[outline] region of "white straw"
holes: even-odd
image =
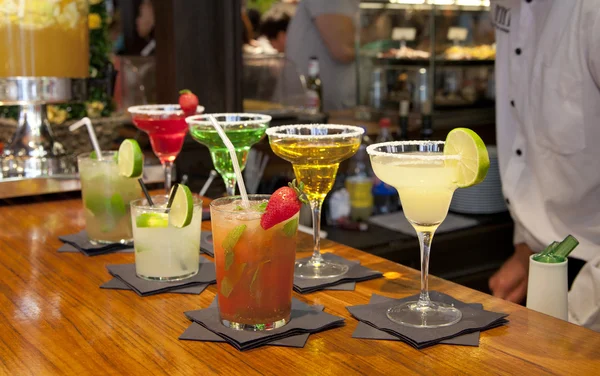
[[[82,126],[85,125],[87,128],[90,139],[96,154],[98,160],[102,160],[102,153],[93,127],[91,121],[88,117],[84,117],[84,118],[69,126],[69,130],[72,132],[78,129]]]
[[[211,170],[210,173],[210,174],[207,180],[201,189],[199,193],[200,196],[204,196],[212,183],[212,182],[217,175],[217,173],[215,170]]]
[[[208,118],[218,133],[228,150],[230,154],[232,161],[233,166],[236,176],[237,183],[239,188],[242,199],[242,206],[249,207],[249,202],[248,197],[242,175],[240,167],[235,150],[233,145],[222,128],[216,120],[212,115],[207,115]]]

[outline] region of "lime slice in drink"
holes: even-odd
[[[168,227],[168,214],[164,213],[142,213],[136,217],[136,226],[139,228],[164,228]]]
[[[175,193],[170,211],[170,222],[174,227],[183,228],[191,223],[193,215],[193,196],[189,188],[185,185],[179,184]],[[171,190],[169,197],[172,196],[176,186],[174,186]]]
[[[445,142],[444,151],[444,155],[459,155],[457,183],[459,187],[463,188],[475,185],[483,181],[487,174],[490,163],[486,146],[480,137],[472,130],[465,128],[456,128],[449,132]]]
[[[118,162],[119,174],[122,176],[132,178],[137,178],[141,176],[143,172],[143,154],[139,145],[135,139],[126,139],[120,145],[118,153]]]

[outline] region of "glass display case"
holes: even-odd
[[[468,126],[469,122],[494,123],[494,68],[495,52],[494,31],[489,14],[489,1],[473,0],[402,0],[378,1],[361,1],[360,19],[362,31],[359,38],[360,50],[357,56],[358,78],[357,101],[363,109],[362,114],[366,119],[375,120],[380,116],[395,117],[401,107],[408,108],[413,118],[421,119],[423,114],[433,116],[434,125]]]

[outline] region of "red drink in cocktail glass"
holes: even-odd
[[[179,105],[144,105],[131,107],[128,110],[136,127],[148,134],[153,150],[156,155],[160,160],[165,172],[165,189],[167,193],[170,191],[171,186],[172,166],[183,145],[184,139],[188,131],[188,126],[184,119],[190,115],[183,112]],[[198,106],[195,114],[201,114],[204,110],[203,106]]]

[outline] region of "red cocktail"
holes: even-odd
[[[165,173],[165,188],[168,193],[170,191],[172,169],[173,163],[182,148],[185,136],[188,131],[188,126],[184,119],[190,115],[183,112],[179,105],[145,105],[131,107],[127,110],[132,114],[132,119],[137,128],[147,133],[149,137],[153,150],[162,163]],[[198,106],[195,114],[201,114],[204,110],[203,106]]]

